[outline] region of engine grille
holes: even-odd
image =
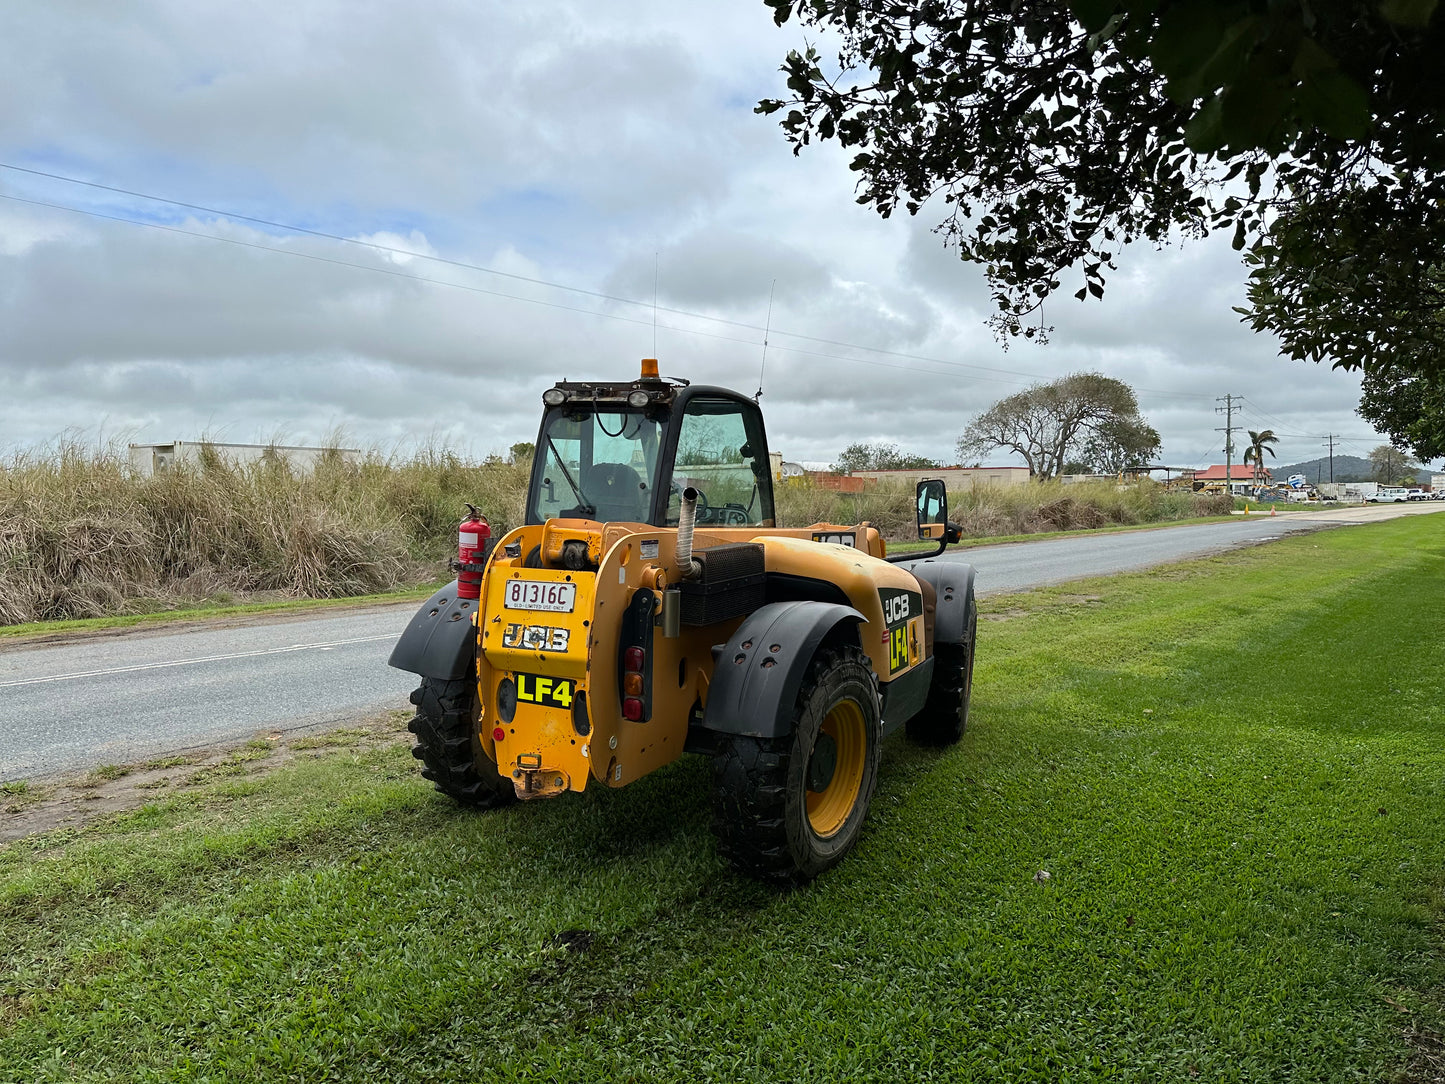
[[[698,577],[680,582],[681,606],[681,623],[690,626],[706,626],[739,617],[762,606],[765,599],[765,562],[763,545],[755,543],[737,543],[711,547],[692,554],[702,567]]]

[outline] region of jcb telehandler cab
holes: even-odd
[[[390,665],[421,675],[412,729],[424,776],[460,803],[484,808],[601,785],[621,787],[691,751],[711,757],[714,825],[723,852],[741,871],[784,883],[808,879],[838,862],[857,839],[875,787],[882,738],[902,726],[917,740],[941,745],[959,740],[968,716],[976,627],[972,567],[936,558],[959,533],[948,521],[944,483],[934,479],[918,483],[918,533],[938,546],[920,559],[887,558],[879,532],[868,524],[782,529],[774,525],[773,474],[761,411],[754,401],[729,390],[659,379],[655,361],[644,361],[641,379],[614,384],[560,382],[546,392],[523,525],[496,540],[485,560],[462,565],[462,578],[424,603],[392,652]]]

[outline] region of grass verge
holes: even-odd
[[[948,550],[967,549],[1021,542],[1045,541],[1059,538],[1165,529],[1176,527],[1229,522],[1224,516],[1201,516],[1168,521],[1121,525],[984,537],[968,537],[950,545]],[[909,541],[887,543],[888,554],[930,551],[937,547],[936,541]]]
[[[338,599],[291,599],[229,605],[214,605],[175,609],[154,613],[53,621],[38,621],[0,627],[0,641],[42,638],[58,635],[153,626],[266,614],[301,614],[362,606],[425,599],[448,581],[439,581],[386,592]]]
[[[890,738],[871,818],[858,851],[811,887],[782,896],[731,876],[718,861],[707,826],[706,764],[689,758],[630,786],[478,816],[456,809],[422,784],[404,747],[317,751],[268,775],[219,778],[86,829],[40,835],[0,849],[0,1076],[29,1081],[286,1079],[354,1081],[597,1080],[1423,1080],[1440,1025],[1440,896],[1445,858],[1445,548],[1427,516],[1298,538],[1180,566],[986,601],[971,727],[960,745],[939,753]]]

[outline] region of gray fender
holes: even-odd
[[[848,605],[803,600],[767,604],[750,615],[727,642],[716,659],[701,730],[768,739],[791,733],[794,706],[809,664],[822,641],[842,624],[865,622],[864,615]]]
[[[457,582],[453,582],[430,597],[411,619],[394,648],[388,661],[390,666],[426,677],[445,680],[458,680],[471,672],[475,657],[476,633],[472,622],[479,603],[475,600],[457,599]]]
[[[950,561],[925,560],[908,566],[908,570],[918,579],[927,581],[935,588],[937,595],[934,629],[934,643],[961,644],[967,642],[968,632],[967,611],[973,596],[975,570],[973,566]]]

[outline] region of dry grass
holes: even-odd
[[[73,441],[0,465],[0,625],[129,614],[255,597],[336,598],[378,593],[434,579],[453,552],[455,528],[466,500],[479,505],[499,535],[521,522],[529,465],[494,456],[475,464],[446,449],[426,448],[405,458],[374,453],[352,464],[337,452],[324,456],[312,472],[294,471],[278,456],[240,467],[210,453],[200,463],[144,478],[130,470],[123,448],[92,448]],[[1169,520],[1227,511],[1229,501],[1171,493],[1148,483],[1137,487],[1034,485],[951,494],[951,516],[971,538]],[[913,487],[884,484],[854,496],[791,482],[777,490],[781,525],[872,522],[892,541],[913,535]]]
[[[949,518],[962,526],[964,537],[989,537],[1149,523],[1227,514],[1232,506],[1231,498],[1170,491],[1155,483],[1146,481],[1120,488],[1109,483],[1069,485],[1054,482],[949,493]],[[781,525],[799,528],[816,522],[853,523],[868,520],[890,540],[908,539],[914,533],[913,486],[881,484],[859,494],[842,494],[796,480],[778,488],[778,512]]]
[[[211,453],[199,464],[144,478],[131,471],[120,448],[94,449],[70,441],[44,455],[18,456],[0,468],[0,624],[145,612],[190,603],[270,593],[287,597],[345,597],[388,590],[434,577],[451,551],[464,500],[477,503],[501,532],[520,522],[528,466],[493,457],[474,465],[447,450],[426,449],[405,459],[374,454],[350,464],[338,452],[324,457],[312,473],[297,472],[278,456],[238,467]]]

